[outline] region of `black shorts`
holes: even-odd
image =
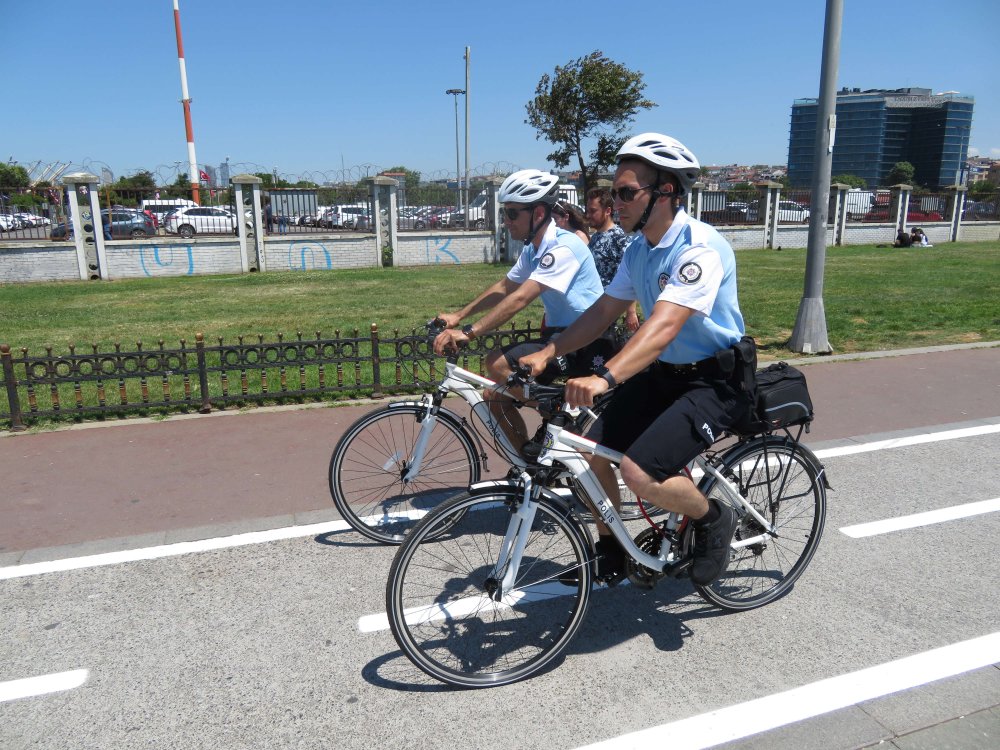
[[[545,385],[560,376],[579,377],[592,374],[595,368],[602,365],[617,353],[620,348],[609,332],[575,352],[563,356],[563,364],[554,359],[535,380]],[[564,329],[551,329],[547,331],[543,329],[542,338],[509,345],[501,350],[509,366],[513,369],[518,366],[518,359],[541,350]]]
[[[728,381],[704,379],[683,379],[666,377],[655,363],[650,369],[638,374],[619,387],[613,398],[586,436],[602,445],[623,453],[657,481],[662,481],[680,472],[685,465],[721,437],[723,432],[745,414],[749,405],[747,396],[736,390]]]

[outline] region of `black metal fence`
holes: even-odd
[[[137,341],[134,349],[124,350],[116,343],[113,351],[99,351],[95,344],[88,353],[70,345],[68,353],[57,353],[47,346],[43,354],[34,354],[23,348],[15,352],[8,344],[0,345],[4,386],[0,399],[0,427],[18,431],[41,419],[76,420],[91,416],[197,411],[205,413],[234,404],[299,401],[310,399],[373,397],[424,390],[443,376],[443,362],[433,354],[427,335],[415,329],[405,335],[394,329],[392,338],[382,338],[375,323],[365,336],[356,329],[346,336],[338,329],[332,338],[324,338],[318,330],[312,338],[299,333],[289,339],[279,333],[276,341],[250,340],[240,336],[236,343],[207,343],[199,332],[192,345],[183,338],[177,347],[169,348],[160,340],[152,349]],[[527,328],[501,330],[476,339],[464,353],[460,366],[483,373],[483,356],[494,348],[529,339],[540,332],[529,323]]]

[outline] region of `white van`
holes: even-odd
[[[155,217],[158,227],[163,225],[165,215],[173,209],[195,207],[199,205],[194,201],[189,199],[177,198],[166,198],[160,199],[153,199],[143,200],[140,205],[140,210],[144,211],[148,211]]]

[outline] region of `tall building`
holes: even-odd
[[[967,155],[973,114],[974,98],[953,92],[932,94],[930,89],[917,88],[861,90],[843,88],[837,95],[832,175],[851,174],[865,179],[869,187],[883,186],[893,166],[900,161],[910,162],[915,168],[914,182],[935,190],[960,182]],[[798,99],[793,103],[790,126],[788,173],[792,186],[807,186],[812,183],[818,104],[817,99]]]

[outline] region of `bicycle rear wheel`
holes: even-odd
[[[497,594],[497,586],[507,572],[498,568],[502,544],[521,501],[522,490],[513,485],[461,495],[426,516],[404,540],[392,564],[386,590],[386,605],[391,630],[401,649],[416,666],[436,679],[456,686],[481,687],[508,684],[537,673],[561,653],[576,632],[587,609],[591,585],[590,538],[563,504],[540,498],[513,589]]]
[[[711,584],[696,587],[699,594],[708,601],[728,610],[746,610],[769,603],[788,591],[811,561],[823,532],[826,510],[826,488],[820,464],[797,443],[780,437],[763,437],[736,446],[721,457],[721,473],[737,486],[741,495],[766,519],[775,527],[773,536],[767,535],[758,521],[748,513],[741,517],[734,538],[730,564],[720,577]],[[699,489],[707,496],[722,497],[714,477],[707,474]]]
[[[413,453],[424,422],[426,408],[423,404],[401,403],[382,408],[361,417],[344,434],[333,451],[329,467],[329,486],[335,504],[342,517],[357,531],[369,538],[382,543],[398,544],[423,515],[443,502],[463,492],[480,479],[480,459],[473,440],[456,417],[441,408],[426,447],[419,474],[406,483],[403,479],[413,460]]]

